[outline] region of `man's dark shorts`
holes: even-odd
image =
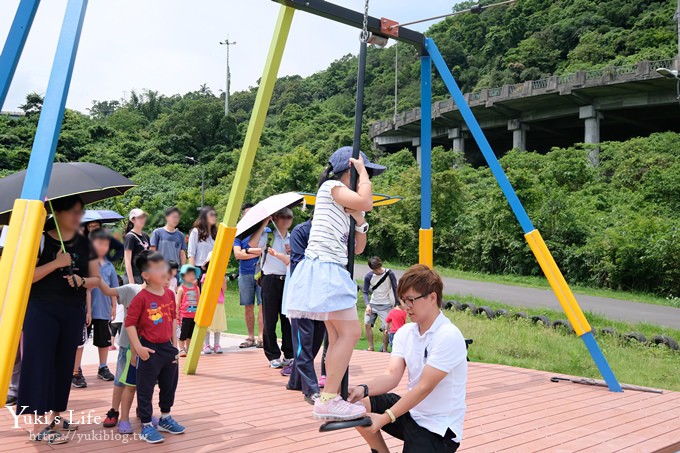
[[[452,440],[457,436],[450,429],[446,431],[446,436],[443,437],[424,428],[418,425],[408,412],[397,419],[396,422],[385,425],[382,430],[394,437],[404,441],[403,453],[452,453],[456,452],[460,444]],[[400,396],[393,393],[370,397],[371,412],[381,414],[390,408],[399,401]]]

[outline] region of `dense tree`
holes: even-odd
[[[509,152],[500,160],[518,194],[569,279],[579,283],[680,295],[680,135],[668,133],[617,143],[601,144],[601,166],[591,167],[587,145],[531,153]],[[166,95],[153,90],[133,91],[123,100],[93,100],[88,115],[67,109],[56,154],[59,161],[89,161],[106,165],[134,179],[140,187],[102,205],[122,212],[140,206],[152,214],[150,227],[162,222],[161,209],[176,203],[185,212],[182,229],[189,229],[200,200],[201,170],[205,172],[206,202],[224,211],[258,86],[231,95],[231,115],[224,117],[223,100],[204,85],[186,94]],[[441,21],[428,30],[464,91],[533,79],[552,74],[675,56],[674,0],[519,0],[513,5],[490,9],[479,15],[464,14]],[[247,199],[255,202],[278,191],[316,191],[317,178],[333,149],[352,143],[357,59],[355,55],[346,55],[310,77],[289,76],[278,79],[248,189]],[[433,153],[432,223],[435,229],[435,262],[481,272],[536,274],[540,272],[519,227],[489,170],[458,162],[454,171],[452,151],[436,148]],[[402,203],[370,213],[372,228],[367,252],[407,263],[417,260],[420,207],[420,173],[413,154],[407,150],[385,156],[371,153],[390,168],[375,181],[375,191],[402,196]],[[369,48],[365,108],[365,132],[370,121],[392,117],[395,53],[399,53],[398,81],[400,111],[419,106],[419,64],[414,48],[400,44],[386,49]],[[43,99],[38,93],[30,93],[21,108],[27,115],[17,119],[0,116],[0,176],[26,168]],[[435,100],[447,96],[441,80],[434,78]],[[370,150],[370,142],[364,133],[361,148]],[[470,7],[474,1],[455,4],[458,10]],[[185,157],[199,158],[202,166],[192,165]]]

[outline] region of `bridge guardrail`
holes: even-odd
[[[680,68],[680,60],[670,58],[660,60],[646,61],[618,66],[609,66],[601,68],[569,73],[551,77],[534,80],[508,85],[504,93],[504,87],[492,87],[487,89],[474,91],[466,94],[469,103],[478,103],[489,98],[504,97],[518,92],[520,96],[540,94],[550,86],[554,89],[555,79],[558,86],[581,85],[592,85],[593,81],[602,81],[606,78],[608,82],[628,78],[632,75],[637,75],[645,77],[655,74],[658,68]],[[398,114],[392,121],[379,121],[369,126],[370,136],[374,137],[395,128],[420,118],[419,109]],[[442,113],[456,108],[454,104],[442,101],[435,106],[438,112]],[[486,95],[483,99],[483,91],[486,91]]]

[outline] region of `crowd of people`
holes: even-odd
[[[252,235],[234,241],[233,252],[239,263],[238,281],[240,305],[244,307],[247,335],[239,348],[261,348],[269,366],[289,377],[286,388],[303,392],[304,400],[313,405],[313,417],[325,420],[351,420],[371,414],[372,427],[358,429],[373,451],[388,452],[379,429],[405,440],[405,451],[455,452],[460,442],[465,409],[466,351],[462,334],[442,313],[442,279],[426,266],[414,266],[400,279],[376,257],[369,259],[370,272],[364,277],[365,327],[370,350],[374,350],[373,328],[379,319],[383,333],[381,350],[393,354],[385,375],[368,384],[351,388],[348,400],[341,397],[341,382],[362,332],[357,313],[357,286],[347,269],[349,228],[354,224],[355,254],[363,253],[369,228],[364,215],[373,208],[372,179],[386,168],[370,162],[364,154],[353,160],[349,146],[335,151],[321,177],[313,218],[294,227],[292,210],[285,207],[261,223]],[[67,410],[71,387],[87,387],[81,364],[83,347],[90,337],[99,354],[97,378],[113,383],[111,407],[102,424],[123,434],[133,434],[130,413],[136,395],[141,438],[152,444],[164,441],[162,433],[183,434],[186,429],[170,415],[178,383],[178,361],[188,353],[201,296],[201,287],[210,264],[217,231],[217,217],[213,207],[202,208],[187,238],[178,228],[182,215],[175,206],[165,210],[165,225],[146,234],[147,213],[140,209],[131,209],[122,242],[116,240],[96,221],[81,226],[84,204],[77,195],[53,201],[55,227],[44,232],[8,400],[35,417],[29,422],[33,440],[54,445],[68,441],[63,431],[78,429],[59,414]],[[221,354],[220,335],[227,328],[224,302],[227,280],[224,275],[222,291],[202,348],[202,354]],[[390,392],[409,369],[409,393],[401,398]],[[325,343],[321,374],[317,377],[314,360]],[[108,369],[108,353],[118,349],[115,374]],[[155,418],[151,399],[158,386],[160,414]],[[356,191],[349,189],[351,167],[358,174]],[[124,274],[118,277],[113,262],[121,258]],[[242,216],[254,205],[243,204]]]

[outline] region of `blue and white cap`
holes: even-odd
[[[350,169],[350,159],[353,153],[353,148],[350,146],[345,146],[340,148],[333,153],[329,160],[329,163],[332,167],[332,171],[336,175]],[[387,167],[373,163],[372,163],[364,153],[361,150],[360,153],[367,171],[371,177],[379,175],[385,171]]]

